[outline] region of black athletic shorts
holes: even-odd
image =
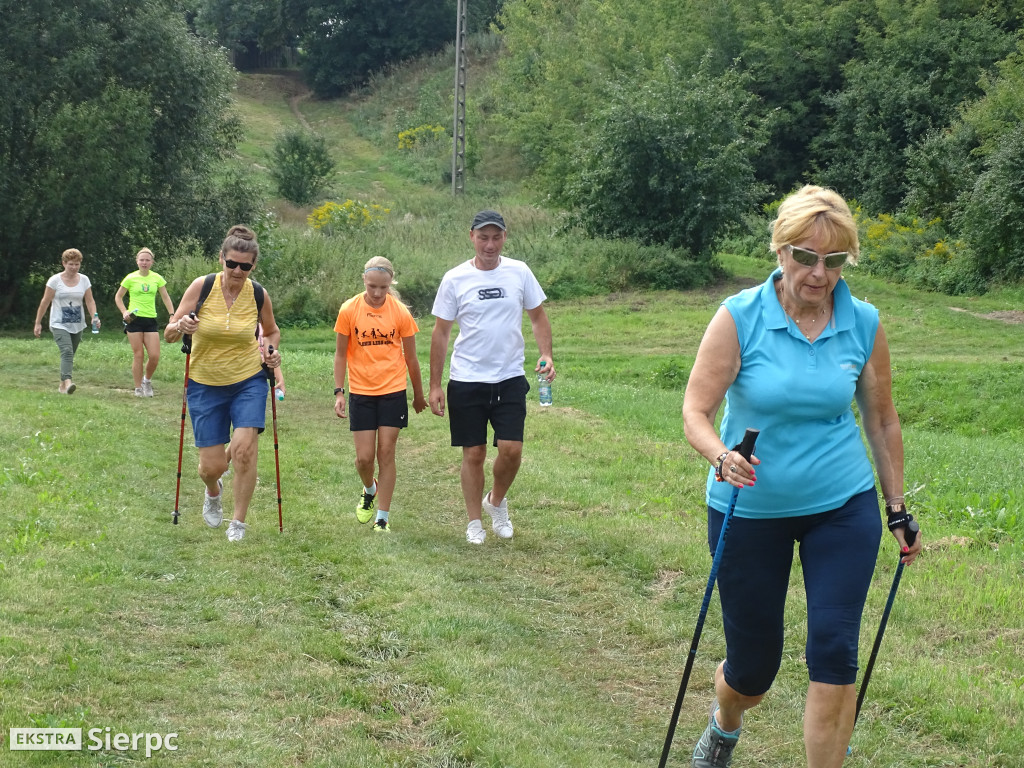
[[[493,384],[450,380],[447,389],[447,400],[452,446],[468,447],[486,444],[488,422],[494,430],[493,446],[497,446],[498,440],[523,441],[526,412],[526,397],[531,387],[524,375]]]
[[[125,324],[124,333],[142,333],[151,332],[155,333],[159,331],[157,318],[149,318],[134,316],[131,322]]]
[[[348,416],[350,431],[375,431],[380,427],[388,427],[405,428],[408,424],[408,406],[406,390],[382,395],[366,395],[349,393]]]

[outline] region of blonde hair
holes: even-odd
[[[777,217],[772,226],[771,250],[777,251],[783,247],[800,241],[817,237],[834,244],[835,250],[848,252],[848,263],[856,264],[859,254],[859,239],[857,226],[847,202],[836,191],[812,185],[805,185],[785,199],[779,207]]]
[[[143,254],[143,253],[147,253],[151,258],[155,260],[155,255],[152,250],[147,247],[143,247],[137,252],[136,257]]]
[[[370,271],[383,271],[388,273],[392,279],[387,292],[398,301],[402,301],[401,297],[396,288],[397,282],[394,278],[395,274],[394,268],[391,261],[385,257],[381,256],[373,256],[364,265],[363,275]]]
[[[259,246],[254,232],[249,228],[243,225],[235,225],[229,229],[225,239],[222,244],[219,254],[223,257],[230,251],[253,254],[253,263],[255,263],[259,255]]]
[[[70,262],[80,262],[84,259],[81,251],[75,248],[69,248],[64,251],[62,255],[62,263],[66,264]]]

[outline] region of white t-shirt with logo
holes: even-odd
[[[77,285],[70,287],[64,284],[59,273],[49,278],[46,285],[54,291],[54,295],[50,309],[50,329],[58,328],[73,334],[84,330],[88,319],[84,305],[84,295],[91,288],[91,283],[88,277],[80,273]]]
[[[538,308],[547,297],[527,264],[521,261],[503,256],[494,270],[479,270],[471,259],[444,274],[431,313],[440,319],[458,322],[459,331],[454,344],[450,367],[450,379],[463,382],[494,383],[524,375],[525,345],[522,331],[523,311]]]

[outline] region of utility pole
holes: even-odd
[[[467,0],[457,0],[457,23],[455,45],[455,71],[452,170],[452,194],[457,195],[464,192],[465,154],[465,114],[466,92],[466,52],[465,48],[466,28]]]

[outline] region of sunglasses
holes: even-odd
[[[804,266],[811,267],[815,267],[819,261],[823,261],[826,269],[838,269],[844,265],[848,256],[848,252],[836,252],[823,255],[820,255],[813,251],[790,245],[788,245],[792,258],[798,263]]]
[[[244,272],[248,272],[256,265],[253,263],[243,263],[234,261],[230,259],[225,259],[225,265],[228,270],[239,268]]]

